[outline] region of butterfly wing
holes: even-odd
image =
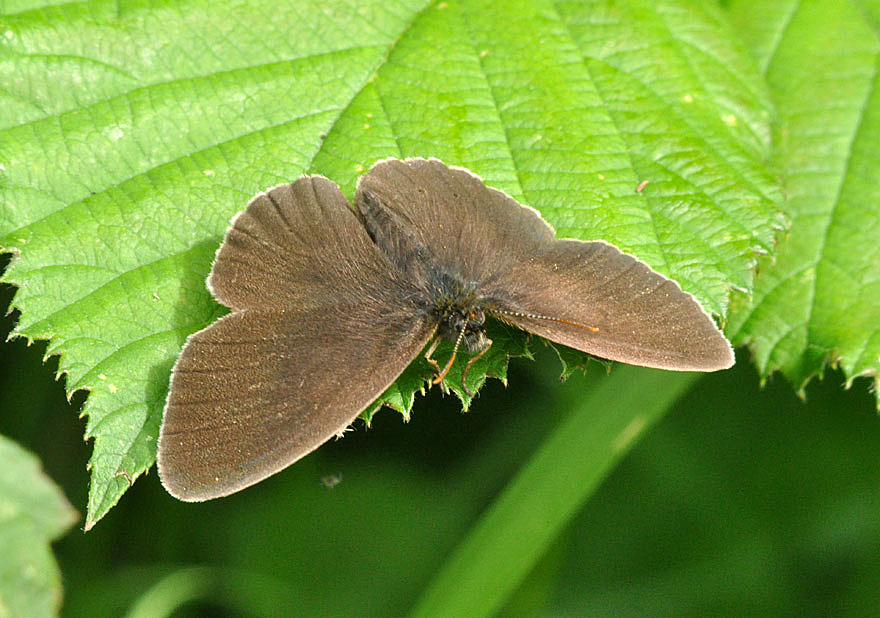
[[[217,254],[207,285],[218,301],[232,309],[269,308],[284,310],[291,305],[319,306],[328,300],[315,291],[332,292],[332,286],[327,283],[341,276],[350,286],[354,283],[349,275],[356,270],[366,270],[371,274],[387,265],[376,262],[379,253],[337,185],[324,177],[313,176],[274,188],[257,196],[234,219]]]
[[[712,319],[691,295],[681,290],[677,283],[656,272],[642,262],[607,243],[558,240],[507,270],[499,277],[481,289],[497,317],[522,329],[556,342],[602,358],[643,366],[670,370],[693,371],[711,371],[730,367],[734,361],[731,347]]]
[[[238,309],[189,338],[174,368],[159,439],[158,468],[163,484],[170,493],[183,500],[198,501],[230,494],[257,482],[293,463],[345,428],[398,377],[432,335],[437,322],[414,307],[414,291],[377,250],[336,185],[321,177],[310,177],[258,196],[234,222],[218,255],[209,281],[219,301]]]
[[[465,281],[482,282],[531,255],[540,247],[555,242],[554,232],[534,209],[522,205],[501,191],[486,187],[482,180],[467,170],[447,166],[437,159],[408,159],[404,161],[391,159],[377,163],[361,179],[358,186],[357,200],[358,209],[377,241],[393,259],[397,257],[404,269],[412,259],[420,259],[412,247],[422,248],[439,270],[456,274]],[[384,232],[393,236],[385,241],[380,237]],[[393,234],[403,234],[405,238],[396,238]]]

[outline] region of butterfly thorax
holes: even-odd
[[[447,265],[440,265],[411,223],[405,217],[389,208],[372,191],[364,190],[359,196],[358,209],[368,234],[393,265],[412,280],[422,284],[420,308],[431,313],[438,322],[438,335],[455,343],[461,337],[460,344],[471,354],[477,354],[487,348],[489,344],[484,325],[485,315],[481,298],[477,292],[477,284],[465,281]]]

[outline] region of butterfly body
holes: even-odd
[[[467,170],[450,167],[435,159],[382,160],[360,179],[353,209],[336,184],[320,176],[306,177],[258,195],[232,222],[207,279],[210,292],[232,312],[189,337],[172,373],[158,444],[158,473],[170,494],[194,502],[228,495],[281,470],[342,431],[388,387],[433,339],[440,336],[477,358],[491,344],[484,327],[488,315],[557,343],[607,359],[676,371],[713,371],[733,364],[731,346],[695,300],[672,281],[606,242],[559,239],[536,211],[491,188]]]

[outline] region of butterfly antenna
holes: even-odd
[[[598,332],[600,328],[585,325],[560,318],[536,314],[526,313],[499,309],[495,309],[491,312],[494,314],[498,314],[535,319],[549,320],[569,325],[592,332]]]
[[[462,329],[455,343],[452,355],[446,365],[437,377],[431,383],[435,385],[439,384],[445,377],[452,366],[457,354],[457,351],[465,333],[466,324]]]

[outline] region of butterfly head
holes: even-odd
[[[441,335],[451,341],[456,341],[461,335],[461,345],[471,354],[478,354],[488,347],[488,339],[485,328],[485,315],[482,309],[475,304],[454,309],[441,318],[440,329]]]
[[[473,291],[456,290],[451,293],[440,294],[435,300],[434,307],[434,312],[439,321],[438,334],[445,339],[454,342],[458,342],[466,349],[469,354],[477,354],[483,351],[488,347],[489,343],[485,328],[485,315],[478,295]]]

